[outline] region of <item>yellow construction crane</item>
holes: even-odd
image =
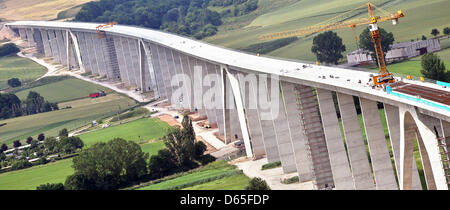
[[[105,37],[105,32],[101,30],[101,29],[113,27],[113,25],[115,25],[118,23],[116,22],[111,22],[109,23],[97,26],[96,29],[97,34],[97,38],[100,39]]]
[[[391,14],[377,7],[373,4],[369,2],[369,3],[356,8],[337,16],[312,26],[295,30],[273,33],[260,36],[259,39],[264,41],[277,39],[298,36],[303,36],[325,31],[346,28],[354,28],[361,25],[369,25],[372,41],[375,47],[375,51],[379,66],[379,75],[372,76],[373,85],[377,86],[386,83],[391,83],[396,82],[392,74],[387,70],[381,43],[381,39],[377,24],[377,23],[392,20],[393,24],[396,25],[399,18],[406,16],[401,10],[396,13]],[[356,10],[364,8],[362,7],[367,7],[369,17],[350,20],[345,20],[350,17],[346,17]],[[375,9],[385,14],[383,16],[375,16]],[[340,18],[344,20],[340,21],[336,21]]]

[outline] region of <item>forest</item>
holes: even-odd
[[[76,16],[74,21],[89,22],[97,22],[102,23],[115,21],[120,24],[137,26],[155,29],[159,29],[182,35],[196,37],[194,38],[199,39],[216,34],[218,30],[217,27],[223,24],[222,18],[232,16],[238,16],[246,14],[257,9],[258,0],[158,0],[101,0],[87,3],[83,6]],[[211,7],[230,7],[220,13],[211,9]]]

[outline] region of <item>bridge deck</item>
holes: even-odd
[[[419,96],[424,99],[426,99],[443,104],[450,106],[450,92],[445,91],[428,87],[416,85],[414,84],[401,82],[397,82],[397,83],[391,85],[393,91],[401,92],[402,93],[415,96]]]

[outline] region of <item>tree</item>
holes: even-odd
[[[12,88],[21,86],[22,84],[18,78],[12,78],[8,80],[7,83],[11,88],[12,86]]]
[[[427,40],[427,37],[424,35],[423,34],[421,39],[423,40]]]
[[[311,49],[311,50],[316,56],[318,61],[333,64],[337,64],[339,60],[339,59],[343,58],[342,51],[343,53],[346,49],[345,45],[342,44],[342,40],[336,33],[332,31],[328,31],[328,32],[323,33],[316,36],[313,40],[313,45]]]
[[[64,137],[68,137],[69,134],[67,128],[63,128],[63,129],[59,131],[59,135],[57,135],[61,138],[60,139],[66,138]]]
[[[22,144],[21,145],[20,140],[17,140],[13,142],[13,146],[16,148],[21,146]]]
[[[64,185],[61,183],[46,183],[48,184],[43,184],[38,186],[36,189],[37,190],[64,190]]]
[[[28,138],[27,136],[26,143],[29,144],[30,144],[33,139],[30,135]]]
[[[6,44],[5,44],[1,46],[0,47],[0,57],[10,55],[15,54],[21,51],[20,50],[14,43],[8,43]]]
[[[449,27],[445,27],[443,30],[443,33],[448,36],[450,35],[450,28]]]
[[[25,102],[26,106],[26,110],[27,114],[33,114],[40,113],[43,111],[44,99],[39,93],[32,91],[30,91]]]
[[[447,81],[447,75],[445,66],[438,56],[433,53],[428,53],[422,56],[421,63],[422,68],[421,72],[424,77],[427,78],[435,80],[443,81]]]
[[[21,116],[22,114],[21,101],[16,95],[8,93],[4,94],[0,94],[0,119],[7,119],[13,117]]]
[[[2,144],[2,146],[0,148],[0,152],[4,152],[4,151],[8,150],[8,146],[6,144]]]
[[[109,190],[116,189],[139,179],[147,174],[147,165],[148,153],[142,152],[141,147],[134,142],[125,140],[118,138],[116,138],[106,143],[96,143],[87,149],[82,151],[79,156],[75,157],[73,160],[73,167],[75,171],[75,174],[80,174],[86,176],[87,180],[92,180],[95,185],[95,189]]]
[[[248,186],[244,189],[249,190],[270,190],[270,188],[266,182],[266,181],[258,177],[254,177],[256,178],[251,179]]]
[[[44,140],[44,146],[50,154],[51,154],[58,151],[58,141],[53,137],[49,137]]]
[[[39,141],[43,141],[45,139],[45,135],[42,133],[40,134],[39,134],[37,138]]]
[[[64,184],[65,188],[65,190],[95,190],[95,182],[87,177],[87,176],[83,174],[75,173],[75,174],[68,176]]]
[[[14,161],[12,165],[11,164],[11,169],[13,170],[17,170],[27,168],[32,166],[32,165],[28,160],[20,159],[22,160],[18,160]]]
[[[65,137],[61,139],[60,140],[58,144],[58,151],[60,151],[64,152],[68,154],[75,152],[77,149],[81,149],[84,145],[83,141],[78,137],[74,136],[70,137]]]
[[[360,34],[359,39],[359,47],[370,52],[372,56],[376,59],[375,49],[370,32],[369,28],[367,28]],[[385,30],[384,29],[379,27],[378,29],[380,33],[381,38],[381,42],[382,48],[384,55],[390,50],[391,46],[394,42],[395,40],[393,35],[390,31],[389,33]]]
[[[170,152],[166,149],[161,149],[163,150],[158,151],[158,154],[151,157],[149,162],[149,166],[150,176],[154,179],[160,178],[175,173],[180,172],[180,168],[177,165],[173,160],[175,159]]]
[[[432,29],[431,34],[436,37],[436,36],[440,34],[440,31],[437,29]]]
[[[38,146],[38,141],[33,139],[29,144],[30,144],[30,148],[34,149],[35,148]]]
[[[193,161],[192,162],[194,145],[190,140],[183,135],[183,131],[177,126],[169,130],[167,135],[162,138],[166,146],[167,150],[171,153],[171,157],[174,158],[173,162],[184,171],[191,169],[196,167]]]

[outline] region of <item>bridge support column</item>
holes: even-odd
[[[429,189],[447,190],[448,188],[439,147],[437,138],[433,128],[429,126],[427,120],[419,113],[418,113],[414,107],[406,106],[399,107],[400,119],[400,179],[399,177],[400,185],[400,189],[412,189],[411,170],[409,166],[410,161],[413,159],[412,148],[414,145],[415,138],[417,138],[421,155],[428,190]]]
[[[271,96],[272,103],[274,99],[278,102],[278,106],[271,106],[271,110],[275,131],[277,141],[278,149],[282,166],[284,173],[289,173],[296,172],[297,168],[296,167],[295,157],[292,142],[290,130],[287,118],[286,110],[285,105],[285,97],[282,92],[282,89],[280,89],[280,80],[271,80],[276,83],[271,83],[271,87],[279,93]],[[273,98],[277,94],[278,100]]]
[[[265,96],[270,93],[270,83],[268,83],[267,78],[262,78],[261,75],[258,75],[258,105],[259,117],[261,120],[262,132],[263,130],[264,143],[266,152],[266,156],[269,163],[281,161],[277,138],[273,120],[271,110],[271,101],[267,100],[268,96]],[[264,92],[266,95],[263,95]]]
[[[373,171],[376,183],[376,189],[380,189],[391,190],[398,189],[394,174],[390,156],[388,150],[387,146],[383,127],[381,121],[380,116],[377,105],[376,101],[371,101],[360,97],[360,101],[367,140],[369,147],[370,154],[372,162]],[[413,164],[411,162],[410,166]]]
[[[32,30],[33,40],[34,40],[37,52],[38,53],[42,55],[45,55],[43,39],[41,35],[41,33],[39,29],[34,29]]]
[[[52,55],[51,49],[49,41],[48,34],[46,30],[40,29],[40,31],[43,43],[44,49],[44,53],[45,57],[51,57]]]
[[[257,89],[257,79],[255,74],[249,74],[239,73],[238,78],[240,85],[241,89],[241,93],[243,100],[246,113],[247,120],[249,133],[251,141],[253,152],[254,157],[257,158],[264,156],[266,154],[264,144],[264,140],[260,117],[257,106],[258,106]]]
[[[132,67],[130,72],[129,73],[130,76],[131,74],[134,81],[134,84],[136,87],[137,88],[141,87],[140,73],[139,58],[139,53],[138,40],[130,38],[128,40],[130,54],[131,58],[130,60],[132,64]]]
[[[343,190],[355,189],[353,183],[352,175],[351,174],[346,151],[343,141],[338,120],[334,103],[331,91],[321,89],[317,89],[317,93],[322,122],[327,147],[334,181],[336,189],[345,189]]]
[[[316,100],[316,95],[315,91],[312,87],[301,85],[297,85],[296,88],[300,97],[300,110],[301,122],[308,140],[307,141],[308,151],[310,151],[310,156],[312,160],[313,182],[316,188],[321,189],[330,186],[334,186],[333,176],[332,172],[326,143],[319,111],[319,106]]]
[[[156,82],[158,89],[159,95],[161,99],[168,98],[167,93],[167,89],[171,87],[166,87],[164,73],[161,66],[161,60],[159,57],[157,46],[155,44],[147,43],[148,46],[150,50],[152,59],[152,62],[154,69],[155,74]]]
[[[286,113],[286,120],[288,124],[289,132],[291,137],[290,139],[292,143],[294,157],[295,159],[296,170],[298,174],[300,183],[301,182],[311,181],[313,177],[312,164],[311,156],[309,157],[310,153],[307,140],[307,137],[304,131],[305,130],[301,121],[298,104],[299,102],[299,98],[295,89],[295,85],[289,82],[281,81],[281,90],[283,95],[284,101],[284,106]]]
[[[370,190],[375,189],[375,187],[369,161],[368,160],[367,153],[362,134],[354,102],[353,96],[341,93],[337,93],[337,96],[345,139],[348,152],[348,155],[351,167],[354,185],[356,190]]]
[[[399,164],[400,158],[400,125],[399,110],[398,108],[388,104],[384,104],[384,108],[389,132],[390,140],[396,168],[397,176],[399,179],[400,175],[400,162]],[[421,190],[422,188],[420,177],[418,171],[416,162],[412,160],[412,190]]]
[[[74,32],[75,36],[76,35],[79,46],[80,53],[82,62],[83,66],[85,72],[92,72],[92,68],[93,68],[90,62],[91,61],[88,49],[87,42],[86,40],[83,32]]]
[[[445,152],[446,152],[450,151],[450,123],[444,120],[440,120],[442,131],[442,143],[444,143],[446,144],[446,148]],[[450,154],[449,152],[446,156],[449,161],[450,159]],[[450,167],[450,166],[446,166],[449,167]]]
[[[67,56],[66,44],[64,36],[65,32],[61,30],[55,30],[58,46],[60,57],[61,65],[62,63],[65,67],[66,66],[68,65],[67,60],[68,57]]]
[[[27,28],[26,30],[25,28],[27,40],[28,41],[29,47],[35,47],[36,45],[35,41],[34,40],[33,33],[33,29],[29,28]]]
[[[225,133],[225,125],[223,112],[224,110],[221,94],[223,89],[220,74],[220,67],[214,64],[211,68],[212,77],[215,78],[216,85],[215,83],[215,110],[217,121],[219,131],[219,135],[223,136]]]
[[[249,137],[246,120],[245,118],[244,109],[241,93],[241,91],[239,87],[239,83],[237,79],[234,75],[230,73],[230,71],[227,67],[223,67],[230,82],[230,84],[236,105],[240,128],[242,132],[242,136],[244,143],[247,157],[253,157],[253,155]],[[238,123],[233,123],[236,124]]]
[[[61,63],[61,57],[59,51],[59,47],[57,41],[56,35],[54,30],[48,30],[49,42],[52,50],[52,54],[55,61]]]

